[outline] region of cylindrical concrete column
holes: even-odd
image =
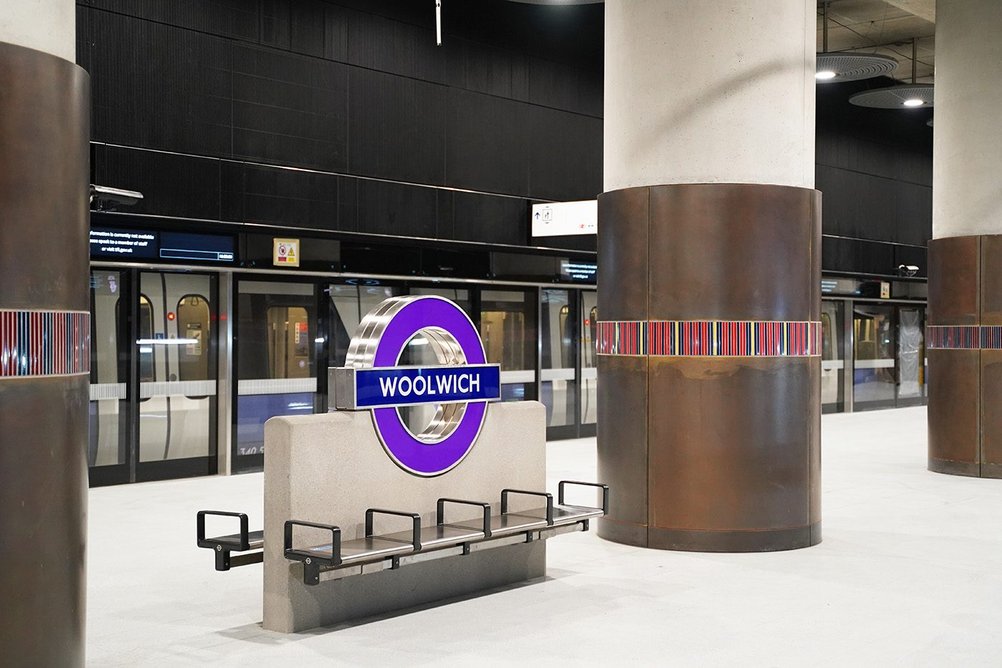
[[[1002,411],[997,410],[997,399],[1002,393],[1002,199],[999,187],[1002,173],[997,160],[1002,148],[1002,137],[998,130],[998,109],[1002,102],[1002,88],[996,73],[1002,58],[1002,45],[996,32],[1002,24],[1002,3],[992,0],[938,2],[936,22],[936,112],[933,165],[933,237],[929,247],[929,299],[927,356],[929,368],[929,469],[937,472],[986,477],[1002,477]]]
[[[620,542],[668,549],[750,551],[805,547],[820,541],[820,194],[814,190],[814,108],[815,6],[811,0],[692,2],[680,0],[606,0],[605,191],[599,198],[599,476],[613,489],[610,516],[599,522],[599,535]]]
[[[0,236],[0,263],[4,278],[0,298],[0,565],[0,598],[4,605],[0,620],[0,663],[27,666],[76,666],[84,663],[86,460],[88,412],[89,326],[88,258],[89,78],[74,62],[73,2],[16,2],[0,9]],[[49,16],[57,5],[66,23]],[[59,55],[42,52],[39,48],[57,51]]]

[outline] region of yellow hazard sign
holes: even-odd
[[[280,266],[298,267],[300,254],[300,239],[289,239],[273,238],[273,266]]]

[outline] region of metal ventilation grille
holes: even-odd
[[[906,84],[870,90],[859,93],[850,98],[850,103],[858,106],[874,108],[894,109],[907,108],[925,108],[934,106],[934,93],[932,84]],[[904,103],[909,100],[920,100],[921,104],[908,105]]]
[[[836,76],[826,79],[818,78],[818,83],[833,83],[866,79],[889,74],[897,67],[897,61],[889,57],[877,55],[850,53],[818,53],[816,59],[816,72],[833,72]]]

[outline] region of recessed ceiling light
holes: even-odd
[[[903,106],[908,107],[918,107],[923,105],[924,101],[919,98],[909,98],[902,102]]]
[[[833,79],[837,76],[836,72],[829,70],[824,70],[816,72],[815,78],[820,81],[824,81],[828,80]]]

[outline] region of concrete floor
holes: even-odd
[[[798,666],[803,665],[966,666],[1002,664],[1002,646],[995,635],[1002,624],[1002,481],[950,477],[927,472],[924,407],[823,417],[823,543],[811,549],[765,554],[695,554],[644,550],[605,542],[592,532],[558,537],[550,541],[547,580],[340,628],[286,636],[261,630],[262,567],[255,565],[219,574],[212,569],[212,554],[194,547],[194,514],[201,507],[249,510],[252,523],[261,521],[261,474],[211,478],[96,489],[91,492],[89,514],[88,663],[95,666],[443,665],[541,665]],[[594,438],[549,445],[549,478],[594,479]]]

